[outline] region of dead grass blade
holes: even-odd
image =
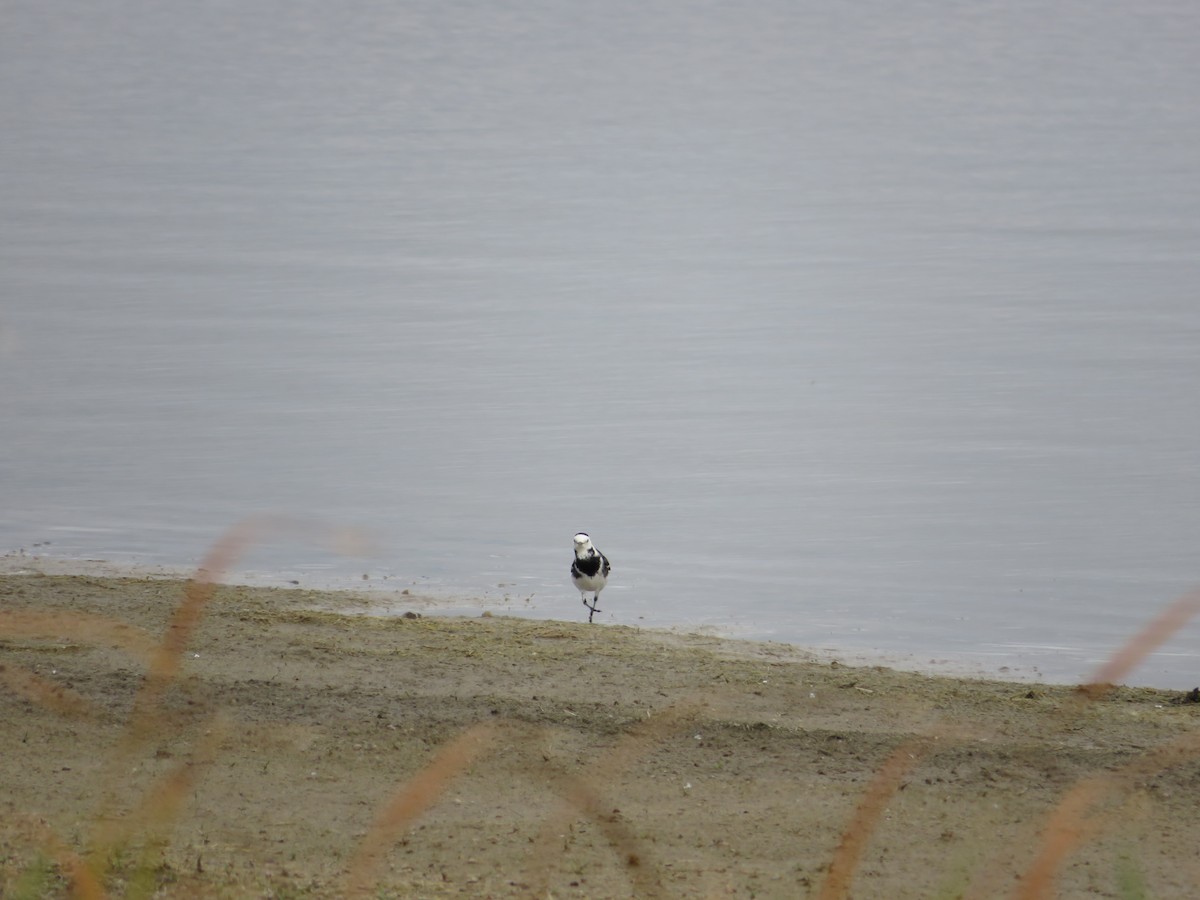
[[[178,820],[185,801],[201,776],[215,761],[220,746],[229,732],[229,723],[223,715],[218,713],[205,724],[204,736],[191,758],[178,765],[148,790],[137,808],[124,818],[110,838],[114,846],[120,846],[140,835],[144,839],[139,860],[128,881],[127,900],[151,896],[155,889],[155,872],[158,855],[168,842],[167,835],[172,824]]]
[[[448,784],[495,744],[500,728],[492,724],[477,724],[440,748],[430,763],[405,783],[380,813],[364,838],[349,868],[346,883],[346,896],[364,896],[369,892],[379,865],[388,848],[396,839],[397,832],[431,807],[445,790]]]
[[[236,561],[248,546],[272,533],[295,533],[329,536],[340,551],[351,548],[350,532],[322,529],[285,517],[259,516],[246,519],[227,530],[210,549],[194,577],[185,584],[184,597],[173,613],[161,640],[151,653],[146,677],[136,695],[124,736],[107,761],[104,797],[93,831],[91,859],[96,870],[101,872],[111,843],[106,835],[123,773],[128,771],[132,759],[158,729],[160,720],[159,711],[163,695],[178,675],[183,655],[215,592],[218,580]]]
[[[193,577],[185,585],[183,599],[169,622],[165,633],[150,661],[145,685],[135,704],[135,717],[143,717],[155,709],[163,691],[178,674],[183,653],[215,592],[218,582],[249,546],[259,542],[268,535],[281,534],[302,536],[311,539],[326,538],[337,552],[348,554],[366,551],[366,540],[353,529],[329,529],[285,517],[271,516],[257,516],[243,520],[226,531],[211,548]]]
[[[547,896],[552,861],[557,858],[556,839],[576,814],[582,813],[596,823],[622,858],[640,896],[656,896],[661,890],[661,877],[646,852],[618,820],[607,814],[596,785],[609,782],[686,721],[695,717],[706,704],[701,700],[692,698],[668,707],[631,728],[614,746],[598,757],[599,761],[587,776],[562,772],[550,779],[550,784],[564,800],[562,811],[546,820],[534,845],[528,878],[533,896]]]
[[[1193,590],[1176,599],[1134,636],[1097,671],[1089,683],[1081,687],[1082,694],[1093,699],[1101,697],[1115,684],[1121,683],[1126,677],[1141,661],[1182,627],[1200,611],[1200,590]]]
[[[80,612],[70,612],[22,610],[0,611],[0,635],[11,637],[60,640],[64,639],[88,645],[106,645],[120,649],[144,663],[149,661],[156,643],[153,637],[145,630],[106,616]]]
[[[611,807],[591,783],[579,776],[558,773],[549,779],[551,785],[572,809],[582,813],[596,824],[623,864],[633,883],[634,895],[638,897],[656,897],[662,893],[662,880],[658,867],[649,860],[643,847],[631,830],[609,811]],[[543,864],[540,868],[542,884],[548,883],[549,865]],[[548,895],[548,891],[544,890],[536,896]],[[551,835],[562,829],[555,829]]]
[[[1043,830],[1040,849],[1034,861],[1021,878],[1014,896],[1018,900],[1040,900],[1054,896],[1054,885],[1063,861],[1085,842],[1101,832],[1114,819],[1114,813],[1100,814],[1096,811],[1100,803],[1119,791],[1126,790],[1137,780],[1200,756],[1200,735],[1191,734],[1183,736],[1131,761],[1116,771],[1104,773],[1084,779],[1075,785],[1051,813]]]
[[[187,795],[207,768],[215,762],[220,746],[230,732],[230,724],[225,714],[217,713],[204,724],[202,732],[204,736],[189,759],[185,760],[164,776],[147,791],[138,806],[123,818],[118,825],[110,830],[109,837],[113,845],[125,844],[139,834],[153,834],[166,828],[176,821]]]
[[[301,531],[307,534],[326,534],[342,549],[349,549],[350,542],[344,531],[324,531],[284,517],[260,516],[246,519],[227,530],[210,549],[193,578],[185,584],[183,598],[169,621],[164,635],[150,655],[146,678],[135,699],[123,746],[127,755],[152,732],[162,695],[180,672],[183,654],[200,622],[221,578],[249,546],[271,533]]]
[[[79,694],[66,686],[50,681],[22,668],[0,664],[0,683],[16,694],[65,716],[80,718],[94,718],[97,713],[93,705]]]
[[[828,869],[828,873],[818,896],[821,900],[841,900],[848,897],[853,875],[866,846],[889,802],[899,788],[904,778],[929,751],[929,741],[925,739],[912,739],[904,742],[893,751],[877,772],[865,791],[850,823],[844,832]]]
[[[69,640],[89,644],[105,644],[116,647],[143,661],[149,658],[154,645],[152,637],[143,630],[104,616],[84,613],[46,612],[30,610],[0,610],[0,635],[11,638]],[[15,693],[63,715],[75,717],[95,717],[96,709],[86,699],[66,686],[55,683],[23,668],[0,665],[0,682]]]
[[[60,870],[69,877],[71,893],[78,900],[107,900],[107,895],[100,881],[82,858],[69,849],[47,825],[40,823],[34,823],[34,833],[38,842],[56,862]]]
[[[345,892],[348,897],[365,896],[371,889],[376,873],[389,845],[395,842],[398,831],[429,809],[444,792],[449,784],[485,753],[493,748],[502,729],[510,730],[514,723],[477,724],[440,749],[431,762],[403,785],[369,830],[349,868]],[[565,800],[566,811],[549,821],[543,829],[540,843],[545,847],[551,846],[555,835],[570,818],[572,811],[578,811],[595,821],[631,871],[639,896],[655,896],[662,883],[653,867],[645,866],[645,855],[634,836],[620,821],[609,815],[599,792],[583,777],[560,773],[550,778],[551,785]],[[671,709],[639,725],[605,756],[598,778],[606,780],[624,768],[700,705],[695,703]],[[543,731],[524,728],[517,743],[532,747]],[[535,854],[535,859],[546,860],[552,855],[552,849]],[[545,873],[549,866],[544,864],[534,869]]]

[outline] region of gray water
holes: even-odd
[[[369,560],[342,558],[310,542],[284,538],[247,549],[241,576],[345,587],[407,588],[537,616],[578,618],[583,610],[567,579],[572,533],[588,530],[616,567],[598,618],[611,623],[701,628],[908,663],[1075,681],[1178,594],[1200,582],[1200,53],[1200,7],[1193,2],[996,4],[685,3],[109,2],[6,5],[0,37],[0,551],[161,566],[194,566],[226,527],[257,513],[367,529],[379,549]],[[1180,689],[1200,684],[1200,627],[1190,625],[1128,679]]]

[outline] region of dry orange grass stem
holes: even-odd
[[[118,649],[145,663],[150,659],[156,643],[152,635],[143,629],[103,616],[88,613],[22,610],[0,610],[0,635],[38,639],[67,640],[96,645],[105,644]]]
[[[1054,883],[1064,860],[1087,840],[1100,833],[1114,819],[1114,813],[1104,815],[1094,812],[1100,802],[1118,792],[1126,790],[1138,779],[1155,774],[1165,769],[1197,758],[1200,754],[1200,735],[1192,734],[1183,736],[1133,760],[1114,772],[1104,773],[1082,780],[1074,786],[1052,812],[1043,830],[1039,853],[1020,881],[1014,896],[1018,900],[1040,900],[1054,896]]]
[[[889,802],[899,788],[905,777],[929,751],[929,742],[925,739],[913,739],[903,743],[894,750],[877,772],[865,791],[852,819],[845,831],[828,869],[828,873],[819,895],[819,900],[841,900],[848,897],[853,875],[868,842]]]
[[[344,894],[350,897],[366,896],[375,886],[378,870],[400,830],[432,807],[451,783],[483,755],[493,750],[501,733],[529,752],[540,752],[536,746],[545,732],[519,723],[477,724],[438,750],[430,764],[402,785],[373,823],[349,867]],[[565,811],[547,819],[534,852],[534,882],[546,884],[554,837],[575,812],[580,812],[595,821],[629,868],[639,896],[656,896],[662,884],[653,867],[644,864],[645,854],[627,828],[608,815],[600,793],[582,776],[557,773],[548,778],[549,786],[564,798]],[[594,780],[606,780],[628,766],[652,744],[662,740],[669,731],[700,706],[694,702],[670,708],[636,727],[607,753]],[[534,887],[533,896],[544,896],[547,890]]]
[[[0,665],[0,683],[17,695],[40,704],[53,711],[68,717],[90,718],[96,715],[93,706],[84,698],[76,692],[65,686],[43,678],[22,668],[11,668],[5,665]]]
[[[1200,611],[1200,589],[1188,592],[1175,600],[1133,637],[1099,669],[1089,683],[1083,687],[1083,693],[1088,697],[1097,698],[1107,692],[1112,685],[1121,683],[1140,662],[1181,628]]]
[[[219,580],[249,546],[269,534],[292,533],[329,537],[337,550],[344,552],[362,549],[365,544],[353,531],[322,529],[285,517],[259,516],[244,520],[226,531],[212,547],[194,576],[185,586],[183,599],[172,615],[162,639],[150,654],[146,678],[136,696],[124,737],[108,761],[103,803],[93,831],[91,860],[94,870],[102,872],[108,852],[120,830],[108,827],[117,800],[118,788],[134,757],[153,735],[160,719],[159,708],[164,694],[181,670],[183,654],[213,597]]]
[[[42,822],[35,826],[36,839],[50,857],[54,858],[60,869],[70,880],[70,888],[72,896],[81,900],[106,900],[107,895],[99,880],[82,858],[66,847],[54,832]]]
[[[615,746],[598,756],[599,762],[591,768],[590,776],[574,773],[559,772],[550,778],[550,786],[562,796],[564,803],[562,810],[545,821],[534,846],[530,871],[531,894],[545,897],[549,892],[548,882],[551,864],[557,858],[556,839],[576,813],[582,813],[596,823],[607,839],[620,854],[639,896],[656,896],[661,890],[661,877],[637,841],[618,820],[606,814],[601,792],[595,785],[611,782],[621,772],[626,770],[653,746],[662,742],[670,732],[698,714],[705,704],[698,698],[690,698],[667,707],[634,726]]]
[[[146,681],[134,707],[134,727],[144,725],[146,716],[154,712],[164,690],[178,674],[182,655],[214,594],[219,580],[239,558],[247,547],[262,540],[266,536],[279,533],[299,533],[309,537],[318,536],[327,537],[337,551],[349,553],[365,550],[366,543],[355,531],[345,529],[333,530],[323,529],[283,517],[259,516],[243,520],[225,532],[210,550],[193,577],[185,586],[183,599],[168,624],[166,632],[150,662]]]
[[[170,826],[177,818],[187,795],[202,774],[217,758],[219,747],[230,732],[230,723],[224,714],[218,713],[207,721],[203,729],[203,738],[192,755],[164,776],[146,792],[138,806],[123,818],[110,832],[109,839],[113,844],[119,844],[132,839],[136,834],[163,830]]]
[[[2,610],[0,614],[0,635],[8,637],[74,641],[91,644],[106,644],[123,650],[142,661],[148,659],[154,646],[153,638],[145,631],[107,617],[82,613],[47,612],[28,610]],[[41,677],[23,668],[0,665],[0,682],[15,693],[63,715],[89,717],[94,715],[94,709],[88,701],[71,689]]]
[[[1019,882],[1015,896],[1021,900],[1032,900],[1053,896],[1055,881],[1064,860],[1085,842],[1100,833],[1110,822],[1112,815],[1096,812],[1100,802],[1131,783],[1134,778],[1150,774],[1200,755],[1200,736],[1185,736],[1164,746],[1137,757],[1120,770],[1081,780],[1063,798],[1051,813],[1043,829],[1039,851],[1034,861]],[[1114,684],[1121,683],[1138,664],[1200,612],[1200,590],[1193,590],[1177,598],[1120,648],[1095,674],[1090,682],[1080,687],[1079,698],[1097,701],[1110,691]]]
[[[284,517],[252,517],[227,530],[211,549],[194,577],[190,580],[160,642],[144,630],[104,616],[76,612],[68,613],[0,609],[0,635],[57,640],[67,639],[89,644],[105,644],[123,650],[146,664],[148,673],[136,697],[123,740],[108,761],[105,797],[93,829],[90,866],[66,848],[50,829],[40,828],[41,841],[71,878],[73,895],[91,900],[105,897],[101,884],[109,849],[145,827],[163,828],[177,817],[185,796],[204,767],[215,759],[218,747],[228,729],[223,719],[210,720],[207,735],[193,759],[176,769],[145,796],[139,806],[122,820],[108,814],[115,805],[118,788],[134,754],[154,732],[162,697],[181,669],[181,660],[221,577],[248,546],[269,533],[301,532],[308,536],[328,536],[338,553],[364,553],[367,542],[354,530],[321,530]],[[0,665],[0,684],[61,714],[79,716],[94,715],[93,707],[79,694],[26,670]]]
[[[474,726],[438,750],[431,762],[404,784],[378,816],[361,843],[358,851],[350,865],[346,885],[347,897],[365,896],[370,890],[383,857],[401,829],[433,806],[451,781],[462,773],[495,743],[499,728],[489,723]]]

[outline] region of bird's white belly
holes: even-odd
[[[595,575],[583,575],[574,577],[575,586],[582,591],[597,591],[602,589],[606,582],[606,578],[599,573]]]

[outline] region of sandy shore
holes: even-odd
[[[0,589],[0,882],[3,896],[64,896],[96,873],[110,895],[340,897],[360,885],[368,897],[1004,897],[1045,883],[1063,897],[1200,897],[1200,805],[1200,706],[1168,691],[1118,689],[1090,701],[1068,688],[939,678],[817,661],[794,648],[601,626],[504,618],[369,618],[313,610],[360,608],[370,597],[222,586],[193,619],[176,615],[186,587],[175,580],[3,574]],[[69,866],[85,857],[92,867],[72,877]],[[165,640],[178,653],[154,656]]]

